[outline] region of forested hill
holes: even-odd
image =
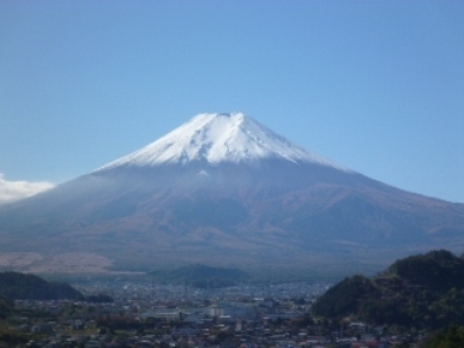
[[[69,285],[64,283],[49,282],[38,276],[29,274],[25,274],[14,272],[0,272],[0,295],[12,300],[24,300],[28,299],[33,300],[56,300],[60,299],[79,300],[83,300],[84,296],[78,291]]]
[[[359,275],[347,278],[330,289],[321,297],[317,300],[313,307],[314,315],[334,320],[349,316],[375,324],[398,325],[407,328],[417,328],[432,329],[446,326],[450,324],[464,325],[464,259],[456,256],[445,250],[441,250],[413,256],[397,261],[376,277],[369,278]]]

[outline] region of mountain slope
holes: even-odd
[[[434,247],[462,248],[464,231],[464,205],[450,203],[400,190],[338,166],[296,146],[242,114],[203,114],[144,148],[52,190],[23,201],[0,207],[0,265],[28,271],[59,271],[147,270],[196,263],[218,266],[250,267],[311,268],[322,273],[344,267],[363,268],[368,264],[377,269],[395,258]]]

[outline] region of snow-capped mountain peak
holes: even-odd
[[[196,116],[186,123],[161,138],[137,151],[108,164],[100,169],[108,169],[123,165],[150,166],[165,164],[185,164],[197,161],[205,161],[213,165],[223,162],[239,163],[268,158],[279,158],[294,162],[310,162],[346,170],[294,144],[242,113],[204,113]]]

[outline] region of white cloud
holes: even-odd
[[[16,201],[24,198],[29,197],[52,188],[55,186],[53,183],[47,182],[38,182],[16,181],[7,181],[4,177],[4,175],[0,173],[0,204],[10,202]]]

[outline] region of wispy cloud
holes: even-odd
[[[29,197],[52,188],[55,186],[53,183],[47,182],[39,182],[17,181],[9,181],[5,179],[4,175],[0,173],[0,204],[16,201],[24,198]]]

